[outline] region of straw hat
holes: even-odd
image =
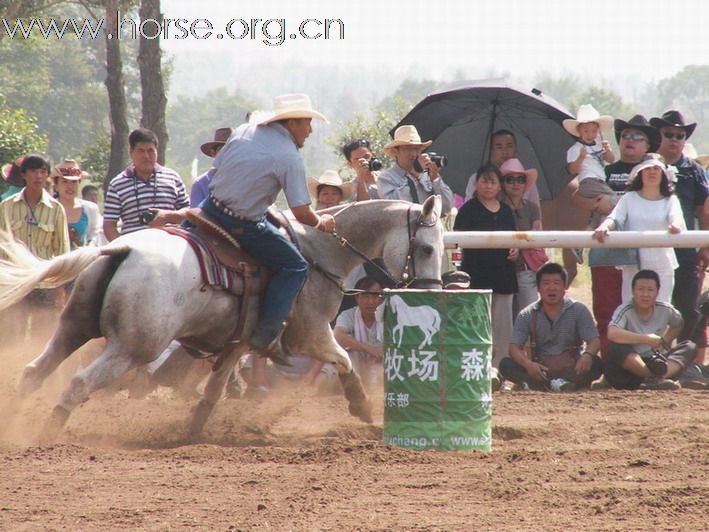
[[[265,125],[272,122],[286,119],[309,118],[315,118],[327,123],[328,122],[325,116],[312,108],[312,104],[309,96],[302,94],[287,94],[274,97],[273,111],[262,114],[259,124]]]
[[[72,181],[78,181],[89,177],[87,173],[81,170],[79,163],[73,159],[65,159],[55,167],[50,176],[54,178],[62,177],[63,178]]]
[[[215,130],[214,139],[215,140],[203,143],[200,147],[201,151],[206,155],[213,158],[212,152],[216,147],[224,145],[233,132],[232,128],[219,128]]]
[[[594,122],[598,123],[602,133],[609,133],[613,124],[613,118],[608,115],[600,115],[598,111],[590,104],[582,104],[577,111],[577,119],[565,119],[561,122],[565,130],[574,137],[578,137],[578,125],[581,124]]]
[[[17,187],[22,187],[26,184],[20,174],[20,167],[24,158],[25,157],[19,157],[12,163],[7,163],[1,167],[1,173],[4,180],[8,182],[9,185]]]
[[[393,148],[406,145],[426,148],[432,144],[432,141],[422,142],[421,138],[415,126],[411,125],[403,125],[396,129],[395,131],[393,140],[386,144],[383,149],[388,156],[393,157]]]
[[[538,172],[534,169],[529,169],[525,170],[519,159],[513,158],[505,161],[500,167],[500,171],[503,177],[507,175],[518,174],[523,174],[528,178],[525,187],[525,191],[531,188],[531,187],[536,181],[538,177]]]
[[[343,182],[338,172],[334,170],[327,170],[317,179],[310,177],[308,183],[308,188],[312,197],[317,200],[318,190],[317,190],[319,186],[332,186],[340,189],[342,193],[342,200],[344,201],[349,199],[353,195],[355,188],[354,182],[343,183]]]

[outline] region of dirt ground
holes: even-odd
[[[309,390],[289,389],[265,401],[224,399],[209,422],[201,442],[186,442],[185,425],[193,404],[162,388],[142,400],[129,399],[126,393],[96,396],[76,410],[56,444],[37,446],[39,430],[58,395],[52,383],[24,405],[12,422],[4,409],[0,411],[0,530],[46,530],[497,530],[707,530],[709,519],[709,392],[687,390],[626,392],[600,391],[566,394],[507,392],[494,395],[493,452],[442,452],[393,449],[381,444],[383,406],[377,394],[375,423],[366,425],[348,416],[344,398],[314,396]],[[8,404],[21,366],[34,355],[5,349],[0,386],[0,406]]]

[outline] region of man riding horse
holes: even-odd
[[[248,341],[252,351],[271,358],[278,363],[287,364],[287,357],[281,349],[279,338],[285,320],[306,279],[308,264],[296,246],[284,237],[266,217],[266,210],[276,199],[279,192],[283,190],[289,207],[298,221],[324,232],[334,232],[335,218],[329,214],[317,215],[310,206],[311,200],[307,185],[304,163],[299,151],[312,131],[311,122],[314,117],[327,123],[325,116],[312,108],[310,98],[304,94],[286,94],[274,98],[274,109],[256,123],[244,124],[237,128],[215,159],[216,172],[210,185],[210,193],[201,206],[202,210],[221,224],[239,243],[245,251],[271,269],[273,274],[264,295],[257,323]],[[184,210],[176,213],[159,212],[155,222],[169,223],[184,216]]]

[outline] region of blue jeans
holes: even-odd
[[[266,290],[260,309],[259,318],[252,335],[267,345],[279,334],[283,322],[291,310],[293,304],[305,281],[308,270],[308,264],[298,249],[279,232],[275,226],[264,218],[257,222],[236,219],[221,212],[207,199],[202,202],[201,207],[206,213],[218,220],[221,225],[227,229],[239,229],[244,234],[234,236],[244,250],[272,270],[273,274]]]

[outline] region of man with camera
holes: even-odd
[[[380,160],[376,158],[371,150],[371,146],[369,141],[365,139],[357,139],[346,144],[343,148],[343,153],[347,161],[348,166],[354,170],[356,174],[354,181],[356,187],[354,197],[354,201],[362,201],[380,198],[377,184],[378,172],[382,168],[382,164]]]
[[[404,125],[396,129],[393,140],[384,146],[385,153],[395,160],[395,165],[381,172],[378,177],[379,194],[381,198],[386,199],[403,200],[421,204],[431,195],[440,195],[442,199],[442,214],[446,215],[450,213],[453,202],[453,194],[450,188],[442,179],[440,175],[440,167],[445,166],[446,160],[444,156],[428,153],[422,153],[424,149],[431,145],[432,141],[422,142],[419,133],[413,125]]]
[[[125,170],[111,180],[105,198],[103,231],[109,242],[119,236],[118,221],[122,223],[120,234],[130,233],[150,226],[154,215],[152,209],[175,211],[189,206],[189,200],[182,180],[178,173],[157,163],[158,139],[154,132],[140,127],[129,134],[129,153],[132,162]]]
[[[667,302],[657,302],[660,280],[658,273],[651,270],[641,270],[632,278],[632,297],[631,301],[618,307],[615,311],[608,328],[608,337],[610,345],[606,359],[605,379],[613,388],[633,390],[643,386],[650,389],[676,389],[682,386],[674,380],[693,362],[696,355],[696,345],[687,339],[671,349],[670,345],[683,329],[684,321],[679,311]]]

